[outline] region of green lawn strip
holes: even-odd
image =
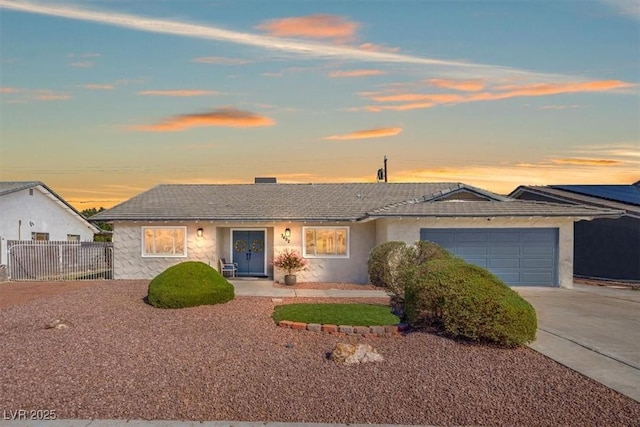
[[[296,303],[276,306],[273,313],[272,317],[276,323],[282,320],[286,320],[307,323],[361,326],[394,325],[399,323],[399,318],[391,313],[389,307],[384,305],[360,304],[318,303]]]

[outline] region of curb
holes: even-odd
[[[360,335],[364,337],[385,337],[398,336],[408,331],[411,327],[407,324],[403,324],[376,326],[362,326],[342,325],[324,324],[297,322],[286,320],[282,320],[278,322],[278,326],[283,328],[304,331],[326,333],[336,335]]]

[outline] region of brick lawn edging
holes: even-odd
[[[338,335],[361,335],[367,337],[373,337],[394,336],[409,330],[409,325],[403,323],[395,325],[373,326],[362,326],[340,325],[324,324],[297,322],[286,320],[278,321],[278,326],[290,329],[326,333]]]

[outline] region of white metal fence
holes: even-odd
[[[108,279],[113,277],[112,267],[113,263],[113,244],[109,242],[78,242],[56,241],[7,241],[7,253],[8,257],[7,272],[9,280],[18,281],[39,281]]]

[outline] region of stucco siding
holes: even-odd
[[[436,218],[417,219],[405,218],[403,219],[386,219],[378,220],[377,227],[380,233],[385,235],[386,241],[399,240],[411,244],[419,240],[421,228],[431,228],[435,229],[442,228],[558,228],[558,283],[559,287],[571,288],[573,284],[573,220],[568,218],[533,218],[529,219],[519,218],[492,218],[490,222],[485,218],[480,219],[450,218]]]
[[[193,223],[167,223],[149,224],[116,222],[114,226],[113,242],[114,246],[114,278],[131,280],[138,279],[152,279],[167,268],[184,261],[201,261],[217,269],[216,240],[215,226]],[[142,257],[142,226],[154,226],[187,226],[187,257]],[[197,237],[197,228],[203,228],[203,237]]]
[[[67,241],[67,235],[79,235],[81,241],[92,241],[94,234],[91,227],[68,208],[63,207],[60,203],[46,195],[38,187],[34,187],[31,195],[28,189],[4,195],[0,199],[0,264],[7,264],[6,244],[7,240],[32,240],[32,232],[49,233],[49,241]]]

